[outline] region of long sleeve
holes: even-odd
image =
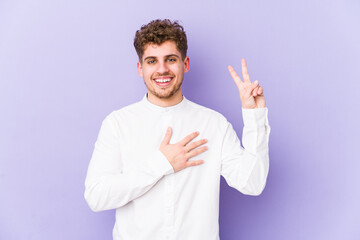
[[[238,137],[231,124],[228,121],[222,145],[221,168],[221,172],[229,186],[233,187],[243,193],[249,195],[260,195],[265,186],[269,168],[269,151],[268,146],[270,131],[270,127],[268,121],[268,108],[260,108],[256,109],[242,109],[244,123],[243,136],[242,138],[244,149],[241,145]]]
[[[171,165],[163,154],[158,150],[152,152],[148,154],[150,164],[143,166],[137,166],[137,168],[132,170],[123,171],[123,161],[121,151],[121,147],[116,127],[115,120],[111,114],[106,117],[102,123],[88,169],[85,184],[85,191],[84,196],[90,208],[94,211],[99,211],[118,208],[139,197],[151,189],[155,184],[159,180],[165,175],[173,173],[174,171]],[[138,146],[140,152],[142,146]]]

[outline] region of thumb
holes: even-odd
[[[163,145],[168,145],[170,141],[172,135],[172,131],[171,127],[168,127],[165,135],[162,142]]]
[[[252,84],[251,82],[251,87],[252,85],[251,90],[253,90],[258,87],[259,83],[256,79]]]
[[[250,96],[253,95],[253,90],[254,92],[255,88],[256,90],[259,84],[260,83],[256,80],[257,81],[252,82],[250,86],[247,91]]]

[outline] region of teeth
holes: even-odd
[[[171,81],[171,78],[166,78],[168,79],[155,79],[156,82],[161,82],[162,83]]]

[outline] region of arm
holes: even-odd
[[[240,97],[242,104],[242,111],[244,120],[243,139],[243,144],[245,149],[241,147],[240,142],[230,123],[229,122],[225,132],[222,155],[222,173],[229,185],[248,195],[260,195],[265,186],[269,167],[268,145],[270,130],[267,114],[268,110],[265,105],[265,98],[263,92],[263,88],[260,86],[258,81],[251,82],[248,72],[245,59],[241,59],[243,82],[232,67],[228,66],[229,71],[238,88]]]
[[[158,150],[152,152],[148,154],[149,160],[152,164],[147,166],[137,166],[136,170],[124,172],[121,156],[121,148],[114,123],[115,119],[114,120],[111,114],[103,120],[88,169],[85,184],[85,191],[84,196],[90,208],[94,211],[99,211],[118,208],[141,196],[151,189],[155,184],[159,180],[165,175],[170,174],[175,171],[165,156]]]
[[[222,146],[221,167],[221,173],[224,177],[228,185],[247,195],[260,195],[265,186],[268,173],[269,165],[268,146],[270,130],[267,116],[268,108],[258,108],[256,109],[243,109],[244,126],[243,133],[243,144],[245,148],[241,147],[240,142],[231,124],[228,121]]]

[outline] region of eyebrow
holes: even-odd
[[[174,54],[168,54],[170,55],[166,55],[165,58],[174,57],[178,58],[179,60],[180,58],[178,55]],[[148,59],[155,58],[155,59],[158,57],[153,56],[149,56],[145,58],[144,61],[146,61]]]

